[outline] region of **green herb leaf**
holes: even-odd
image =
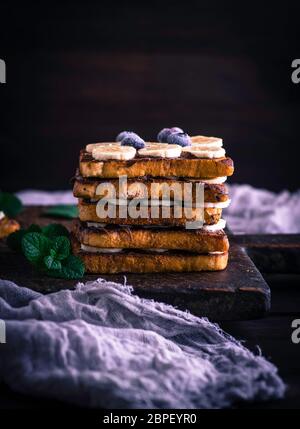
[[[63,278],[68,279],[76,279],[81,278],[84,274],[85,268],[83,262],[77,257],[73,255],[70,255],[62,264],[61,274],[59,275]]]
[[[37,225],[33,224],[26,230],[22,229],[10,235],[7,240],[7,244],[14,250],[22,251],[25,256],[34,266],[45,274],[51,277],[56,277],[66,279],[77,279],[82,277],[85,270],[83,262],[78,258],[70,254],[71,250],[71,246],[69,238],[69,232],[64,226],[57,224],[51,224],[41,228]]]
[[[70,218],[74,218],[78,217],[78,210],[76,205],[55,205],[57,206],[52,206],[48,208],[48,209],[44,211],[44,215],[53,217]]]
[[[17,197],[13,194],[5,192],[0,192],[0,211],[2,211],[9,217],[15,217],[22,209],[22,204],[18,197]]]
[[[54,258],[56,258],[56,251],[54,249],[50,249],[50,253],[49,251],[51,257]]]
[[[60,261],[56,259],[51,256],[46,256],[44,259],[45,266],[46,266],[48,270],[60,271],[62,266]]]
[[[16,231],[8,236],[7,240],[6,241],[7,245],[13,250],[18,252],[22,252],[22,240],[27,230],[21,229],[17,231]]]
[[[22,252],[22,240],[25,234],[29,232],[41,232],[41,228],[38,225],[32,224],[27,230],[23,229],[16,231],[8,236],[7,241],[6,241],[8,246],[13,250],[20,252]]]
[[[50,224],[42,228],[42,230],[43,234],[50,238],[54,238],[58,236],[62,236],[69,237],[69,231],[63,225],[55,223],[51,224]]]
[[[54,242],[51,247],[50,251],[50,255],[55,258],[59,260],[63,260],[67,258],[69,256],[70,252],[70,242],[68,238],[63,236],[59,236],[61,237],[56,237]]]
[[[35,264],[38,264],[43,261],[43,257],[48,254],[49,249],[51,244],[50,240],[42,234],[37,232],[30,232],[25,234],[22,240],[22,249],[25,256],[29,261]]]
[[[26,231],[27,232],[40,232],[38,233],[42,232],[42,230],[40,226],[35,224],[31,224]]]

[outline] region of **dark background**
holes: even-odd
[[[294,190],[299,187],[300,123],[300,83],[296,85],[291,82],[292,60],[300,57],[300,7],[290,2],[271,3],[262,1],[257,7],[251,2],[245,2],[241,5],[200,1],[170,2],[93,2],[27,3],[20,5],[2,2],[0,12],[0,57],[7,62],[7,83],[0,85],[1,114],[0,137],[1,152],[0,185],[2,189],[12,191],[26,188],[53,189],[69,189],[69,180],[77,166],[79,149],[89,142],[113,140],[118,132],[125,129],[136,131],[145,138],[154,138],[158,130],[166,126],[181,126],[192,135],[199,134],[222,136],[228,153],[235,161],[236,172],[232,181],[275,190],[286,189]]]

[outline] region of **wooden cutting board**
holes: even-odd
[[[126,274],[127,284],[132,285],[135,293],[142,297],[151,298],[174,305],[184,310],[190,310],[194,315],[204,316],[216,321],[246,319],[262,317],[270,308],[270,290],[264,279],[247,254],[245,247],[238,244],[235,236],[229,236],[231,246],[229,263],[226,270],[218,272],[185,273],[147,274]],[[48,278],[35,271],[27,262],[23,256],[11,251],[2,240],[0,244],[0,278],[11,280],[18,284],[43,293],[48,293],[64,289],[72,289],[78,281]],[[33,223],[45,225],[51,222],[59,222],[70,228],[71,221],[49,218],[43,215],[45,208],[35,207],[27,207],[18,218],[24,228]],[[123,283],[125,278],[123,274],[115,275],[86,275],[82,281],[90,280],[100,277],[114,281]]]

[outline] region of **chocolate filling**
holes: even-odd
[[[185,231],[186,233],[195,234],[207,235],[211,236],[218,235],[222,236],[225,235],[224,230],[212,231],[214,232],[199,229],[195,230],[188,230],[184,227],[176,226],[149,227],[141,225],[117,225],[109,224],[105,226],[97,228],[97,227],[87,225],[87,222],[83,222],[79,221],[78,227],[80,231],[88,231],[106,234],[110,231],[125,231],[130,234],[131,230],[148,230],[155,233],[158,233],[162,231]]]
[[[202,253],[185,250],[167,250],[163,252],[158,252],[141,249],[123,249],[119,252],[113,253],[92,252],[80,249],[80,252],[87,254],[98,255],[102,256],[103,255],[115,256],[116,255],[131,254],[137,256],[141,256],[148,255],[157,256],[170,255],[183,257],[189,255],[189,256],[210,255],[207,253]],[[221,252],[222,254],[227,252]],[[214,255],[218,257],[218,254]]]
[[[145,181],[153,183],[166,182],[170,181],[171,182],[196,183],[201,182],[201,179],[197,180],[181,177],[161,177],[143,176],[126,180],[129,187],[133,183],[137,182],[144,183]],[[109,179],[94,177],[83,177],[80,173],[78,169],[77,169],[75,177],[74,176],[71,180],[73,183],[75,180],[81,183],[86,184],[104,183],[114,181],[118,181],[118,178],[113,179]],[[217,193],[224,195],[228,195],[228,190],[226,184],[210,184],[204,183],[204,190],[210,190]],[[219,198],[217,195],[216,197],[217,201]]]

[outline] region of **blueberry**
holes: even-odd
[[[145,143],[143,139],[137,135],[133,133],[128,136],[124,138],[123,139],[121,143],[122,146],[131,146],[135,148],[136,149],[141,149],[145,147]]]
[[[184,132],[181,128],[177,127],[174,127],[170,128],[171,132],[174,133],[184,133]]]
[[[163,129],[158,133],[157,138],[158,142],[164,143],[162,142],[165,142],[166,144],[168,136],[171,134],[171,129],[169,128],[165,128]]]
[[[187,133],[181,132],[177,132],[179,133],[173,133],[169,134],[167,142],[170,144],[175,144],[179,145],[183,147],[187,146],[191,146],[191,141],[190,137]]]
[[[177,127],[173,127],[171,128],[165,128],[163,129],[158,133],[157,140],[162,143],[164,142],[167,143],[168,141],[168,137],[173,133],[179,133],[177,132],[183,133],[183,131],[181,128]]]
[[[125,138],[129,136],[135,136],[140,137],[137,134],[131,131],[123,131],[117,135],[116,140],[118,142],[120,142]]]

